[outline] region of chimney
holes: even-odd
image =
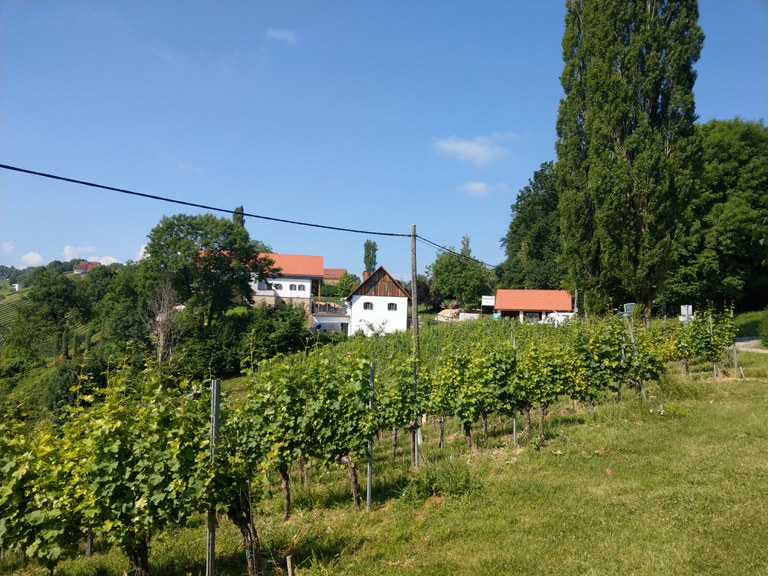
[[[369,277],[369,273],[366,271],[364,271],[363,274],[363,281],[366,281]]]

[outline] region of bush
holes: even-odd
[[[426,462],[409,480],[402,493],[401,498],[409,502],[420,502],[431,496],[437,496],[456,497],[471,493],[478,488],[478,484],[473,477],[467,464],[461,460],[452,459],[436,463]]]
[[[768,346],[768,309],[763,313],[760,325],[760,329],[759,333],[761,341],[764,346]]]

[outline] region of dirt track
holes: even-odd
[[[768,353],[768,348],[765,348],[761,343],[759,338],[753,337],[737,337],[736,340],[736,344],[737,350],[741,351],[745,351],[763,353]]]

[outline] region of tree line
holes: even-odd
[[[646,319],[654,305],[672,308],[680,304],[732,303],[742,310],[762,309],[768,302],[768,271],[764,241],[768,228],[768,131],[761,120],[714,120],[697,125],[693,88],[704,36],[699,24],[696,0],[670,2],[567,1],[561,81],[564,92],[557,119],[556,161],[542,164],[512,206],[512,221],[502,241],[507,257],[497,270],[503,287],[579,289],[585,309],[594,312],[607,311],[629,301],[638,302]]]

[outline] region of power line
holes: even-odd
[[[160,196],[95,183],[61,176],[17,167],[4,164],[0,164],[0,168],[50,179],[67,182],[139,197],[222,213],[234,214],[234,210],[227,209]],[[308,227],[375,236],[400,237],[410,237],[409,233],[400,233],[373,231],[348,228],[298,221],[243,212],[242,216],[270,221]]]
[[[17,172],[109,191],[154,200],[216,212],[230,214],[235,214],[234,210],[181,200],[158,195],[149,194],[52,174],[4,164],[0,164],[0,168]],[[347,228],[292,220],[244,212],[241,214],[246,217],[288,224],[336,231],[376,236],[397,237],[411,237],[408,233],[385,232]],[[417,234],[417,239],[423,243],[441,251],[453,254],[462,258],[476,262],[488,268],[496,268],[497,266],[488,264],[476,258],[462,254]]]
[[[434,242],[423,237],[424,236],[417,235],[417,239],[423,243],[432,247],[440,251],[446,252],[460,257],[480,264],[488,268],[492,268],[493,269],[498,267],[498,265],[493,265],[489,264],[471,256],[459,253],[452,249],[441,245]]]

